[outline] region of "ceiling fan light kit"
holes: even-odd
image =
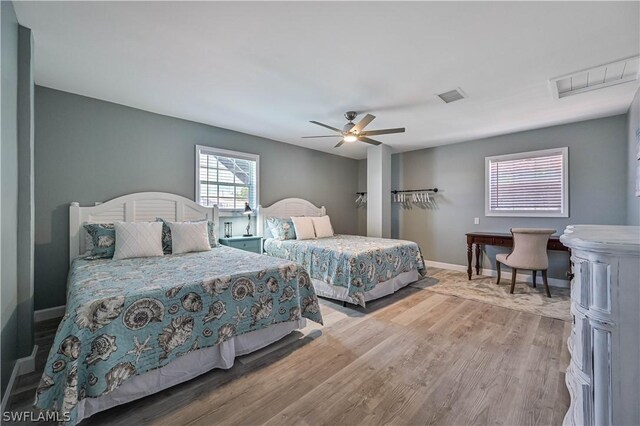
[[[368,131],[364,131],[364,128],[372,122],[376,117],[370,114],[366,114],[358,123],[352,123],[358,114],[356,111],[347,111],[344,115],[348,122],[344,125],[342,130],[317,121],[309,121],[312,123],[339,133],[335,135],[307,136],[301,138],[315,138],[340,137],[341,139],[335,147],[340,147],[344,142],[351,143],[359,141],[373,145],[379,145],[383,143],[370,138],[367,136],[381,135],[386,134],[401,133],[405,132],[405,128],[399,128],[383,129]]]

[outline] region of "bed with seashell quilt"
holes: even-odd
[[[68,281],[66,312],[58,328],[37,392],[35,406],[40,409],[68,413],[71,426],[98,412],[154,393],[190,379],[215,368],[232,368],[235,357],[257,350],[278,340],[294,330],[304,327],[306,319],[322,324],[318,301],[307,272],[296,263],[218,245],[207,251],[142,258],[89,260],[80,256],[72,260]]]
[[[293,261],[303,266],[309,274],[318,296],[339,300],[366,307],[366,301],[373,300],[392,293],[419,279],[426,271],[420,249],[416,243],[408,241],[350,235],[336,235],[332,237],[309,240],[279,240],[271,238],[264,241],[264,251],[268,255]]]
[[[301,265],[306,269],[310,276],[317,295],[366,307],[366,302],[391,294],[426,275],[426,266],[419,246],[416,242],[393,239],[334,234],[331,225],[327,236],[305,239],[298,239],[290,222],[295,217],[327,218],[325,207],[317,207],[307,200],[296,198],[288,198],[279,201],[268,207],[259,206],[258,233],[264,237],[264,251],[267,255],[289,260]]]

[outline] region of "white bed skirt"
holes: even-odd
[[[395,277],[390,280],[378,283],[374,288],[364,293],[365,302],[376,299],[391,294],[413,282],[417,281],[420,277],[416,269],[408,272],[404,272]],[[312,279],[313,284],[317,295],[323,297],[344,301],[354,304],[357,304],[348,294],[348,289],[344,287],[333,286],[323,281]]]
[[[275,324],[266,328],[236,336],[218,345],[188,353],[176,359],[169,364],[141,375],[135,376],[124,383],[113,391],[103,396],[96,398],[86,398],[80,401],[77,406],[78,422],[97,413],[122,404],[153,394],[170,387],[189,380],[216,368],[228,369],[232,367],[236,357],[256,351],[277,341],[294,331],[306,327],[306,318],[295,321]]]

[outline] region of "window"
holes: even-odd
[[[203,206],[210,207],[217,204],[220,210],[224,212],[244,211],[246,201],[254,210],[258,205],[258,197],[259,155],[224,150],[202,146],[196,146],[196,201]]]
[[[568,217],[568,148],[562,148],[490,157],[485,157],[485,184],[486,197],[485,215],[490,216],[552,217]]]

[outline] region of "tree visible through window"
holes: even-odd
[[[568,193],[567,164],[568,148],[563,148],[546,150],[490,157],[485,158],[486,186],[486,205],[485,212],[487,216],[527,216],[568,217]]]
[[[257,202],[258,170],[259,159],[258,155],[230,151],[201,146],[197,146],[196,152],[197,176],[197,202],[204,206],[211,207],[217,204],[220,210],[231,211],[243,211],[247,201],[252,208],[256,208]]]

